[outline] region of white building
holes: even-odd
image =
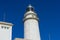
[[[41,40],[39,29],[39,22],[38,24],[39,18],[38,19],[37,15],[34,11],[34,9],[30,4],[26,10],[26,13],[24,15],[24,20],[23,18],[24,24],[24,38],[16,38],[13,40]],[[12,23],[4,22],[0,22],[0,40],[12,40],[12,28],[13,24]]]
[[[33,8],[30,4],[26,10],[26,13],[24,15],[24,20],[23,18],[24,24],[24,38],[15,38],[15,40],[41,40],[40,36],[39,27],[39,23],[38,25],[39,18],[38,18],[36,13],[35,13]]]
[[[12,40],[12,26],[13,24],[12,23],[4,22],[0,22],[0,40]]]

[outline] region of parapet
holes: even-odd
[[[0,24],[5,25],[13,26],[13,24],[12,23],[4,22],[0,21]]]

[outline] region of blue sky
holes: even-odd
[[[5,21],[8,22],[13,23],[14,24],[13,29],[12,39],[17,38],[15,37],[19,38],[23,38],[24,36],[23,32],[24,34],[24,29],[23,20],[22,22],[23,18],[23,17],[26,11],[27,6],[30,4],[35,8],[35,12],[37,13],[40,20],[39,23],[40,30],[41,36],[41,40],[49,40],[49,36],[50,33],[50,37],[51,39],[50,40],[56,40],[60,40],[60,0],[0,0],[0,21],[3,21],[4,16],[3,16],[5,12],[6,16],[5,19],[6,17]]]

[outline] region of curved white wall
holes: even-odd
[[[34,40],[40,40],[40,36],[39,29],[38,21],[34,19],[29,19],[25,21],[24,24],[24,37],[25,39]]]

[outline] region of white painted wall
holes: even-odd
[[[24,37],[25,39],[34,40],[40,40],[40,36],[39,29],[38,21],[34,19],[29,19],[25,21],[24,24]]]
[[[0,40],[12,40],[12,27],[8,25],[6,25],[0,24]],[[9,27],[9,29],[6,28],[2,28],[2,26],[5,27]]]

